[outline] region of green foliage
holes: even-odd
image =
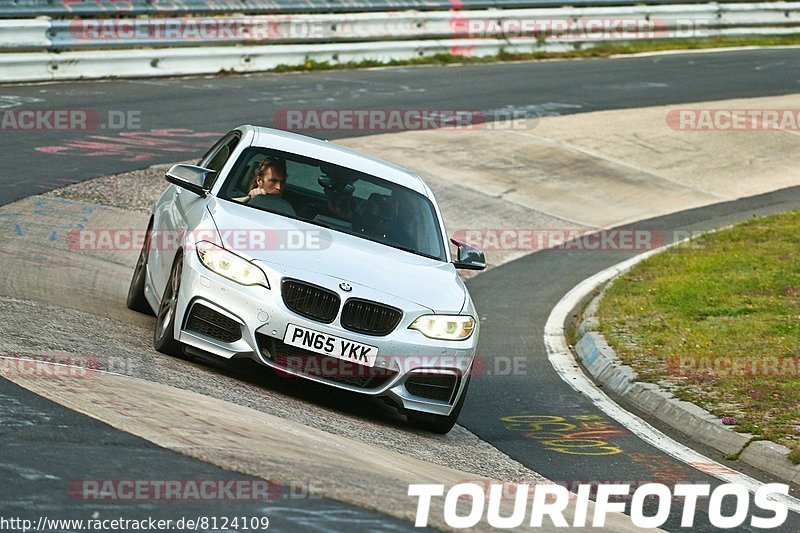
[[[800,444],[800,210],[779,215],[752,220],[730,229],[710,234],[647,259],[616,281],[608,289],[600,307],[601,330],[625,363],[637,370],[643,379],[667,385],[677,397],[697,403],[719,417],[731,416],[737,419],[737,430],[759,435],[792,447]]]

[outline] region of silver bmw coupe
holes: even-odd
[[[194,165],[175,165],[165,174],[169,185],[155,205],[126,300],[130,309],[155,314],[154,348],[178,356],[209,354],[223,358],[248,357],[279,372],[387,400],[407,416],[412,425],[443,434],[455,425],[467,392],[479,335],[479,321],[471,298],[456,269],[485,269],[484,253],[468,244],[447,239],[442,216],[431,191],[418,175],[389,163],[321,140],[269,128],[242,126],[225,135]]]

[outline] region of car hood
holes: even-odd
[[[298,277],[301,270],[330,277],[338,283],[345,282],[366,287],[441,313],[456,313],[463,308],[467,295],[466,287],[451,264],[400,250],[351,235],[224,200],[212,199],[208,207],[224,246],[252,259],[273,265],[286,267]],[[263,247],[258,243],[241,245],[252,241],[242,237],[238,242],[234,236],[264,231],[267,236]]]

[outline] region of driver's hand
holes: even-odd
[[[265,194],[265,192],[263,189],[259,188],[254,188],[256,189],[253,189],[248,193],[250,197],[255,197],[253,196]]]

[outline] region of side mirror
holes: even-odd
[[[453,263],[456,268],[471,270],[482,270],[486,268],[485,254],[481,250],[464,242],[450,238],[451,242],[458,247],[458,258]]]
[[[194,193],[201,197],[206,197],[208,190],[204,185],[209,176],[217,171],[193,165],[179,164],[172,166],[165,174],[166,180],[171,183]]]

